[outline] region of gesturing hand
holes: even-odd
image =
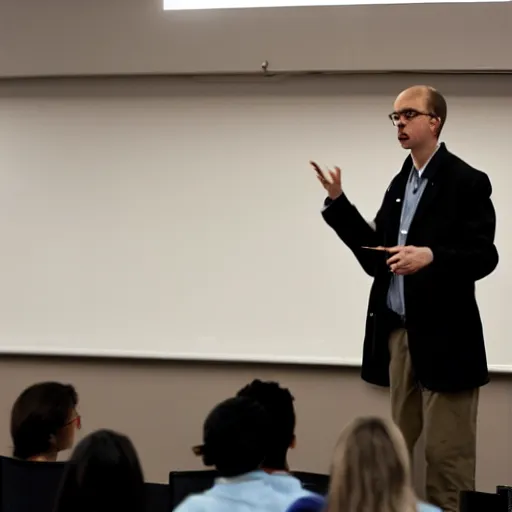
[[[327,192],[329,197],[333,200],[337,198],[342,195],[341,176],[341,170],[339,167],[335,167],[334,170],[327,169],[327,173],[324,173],[320,168],[318,164],[312,161],[310,163],[314,169],[316,173],[318,179],[324,188]]]
[[[386,261],[392,272],[398,275],[408,275],[413,274],[432,263],[433,259],[433,254],[430,248],[426,247],[406,246],[394,246],[396,247],[386,248],[386,251],[393,255]]]

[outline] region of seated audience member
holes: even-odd
[[[24,390],[16,400],[12,408],[10,430],[13,443],[13,456],[19,459],[46,462],[56,461],[59,452],[71,448],[74,442],[75,430],[81,427],[81,419],[77,412],[78,396],[73,386],[54,382],[43,382],[31,386]]]
[[[130,440],[123,435],[107,430],[99,430],[85,437],[75,448],[69,461],[66,466],[57,498],[54,512],[144,512],[145,506],[145,492],[143,475],[136,451]]]
[[[332,462],[329,491],[325,504],[306,502],[303,497],[291,505],[287,512],[342,512],[353,511],[376,512],[442,512],[437,507],[419,502],[412,487],[409,454],[401,433],[394,423],[378,418],[359,418],[347,426],[342,433],[336,447]]]
[[[301,481],[289,473],[289,467],[287,459],[288,450],[295,447],[296,442],[295,431],[296,417],[293,403],[294,399],[289,390],[281,387],[277,382],[264,382],[257,379],[240,390],[236,395],[250,398],[261,404],[268,414],[270,422],[270,432],[267,453],[262,463],[262,468],[270,485],[280,492],[287,494],[292,500],[312,493],[302,488]]]
[[[274,490],[262,476],[260,466],[265,457],[269,430],[269,419],[263,407],[255,401],[242,397],[235,397],[222,402],[211,411],[203,425],[203,445],[194,448],[195,455],[201,455],[206,466],[214,466],[221,477],[216,480],[214,486],[205,492],[187,497],[176,509],[177,512],[284,512],[292,501],[284,495]]]

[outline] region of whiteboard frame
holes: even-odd
[[[362,360],[348,359],[336,359],[324,357],[307,357],[264,355],[248,355],[228,354],[224,355],[211,353],[207,354],[186,353],[182,352],[170,354],[166,352],[129,351],[74,349],[41,348],[37,347],[25,347],[21,349],[5,348],[0,349],[0,356],[35,357],[81,358],[106,360],[111,359],[148,361],[172,361],[206,363],[248,364],[269,365],[282,365],[312,367],[318,366],[348,368],[362,368]],[[512,374],[512,367],[505,365],[488,365],[489,372],[495,374]]]

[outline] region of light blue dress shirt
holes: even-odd
[[[213,487],[205,492],[187,497],[173,512],[285,512],[288,508],[299,496],[290,490],[295,486],[289,483],[283,484],[283,480],[273,480],[270,475],[262,471],[256,471],[234,478],[218,478]],[[284,488],[288,488],[288,492],[284,492]],[[282,490],[276,490],[276,486]]]

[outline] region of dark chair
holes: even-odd
[[[183,501],[188,496],[192,494],[200,493],[212,487],[217,474],[216,470],[198,470],[196,471],[173,471],[169,473],[169,486],[170,506],[172,510]]]
[[[507,512],[511,512],[512,510],[512,486],[498,485],[496,489],[497,494],[501,495],[505,501],[507,505],[507,509],[506,507]]]
[[[55,500],[65,465],[65,463],[39,462],[24,461],[0,456],[0,512],[52,512]]]
[[[329,475],[316,473],[307,472],[299,471],[293,471],[292,474],[301,481],[303,488],[320,495],[326,495],[328,491],[329,483]]]
[[[168,484],[155,483],[145,483],[145,497],[146,501],[145,508],[146,512],[171,512],[169,488]]]
[[[459,512],[508,512],[507,501],[506,496],[497,494],[473,491],[463,491],[460,493],[459,508]]]

